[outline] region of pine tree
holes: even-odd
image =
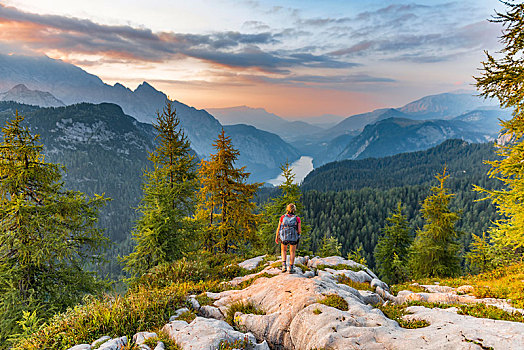
[[[487,61],[483,62],[482,74],[476,78],[477,87],[485,98],[497,98],[502,108],[513,108],[513,116],[510,120],[501,122],[502,127],[500,140],[504,140],[504,144],[496,144],[497,152],[501,159],[488,162],[492,167],[487,174],[492,178],[500,179],[504,185],[503,189],[491,191],[477,186],[476,190],[485,193],[496,205],[498,213],[502,216],[489,231],[490,240],[493,244],[497,254],[498,264],[510,260],[521,259],[524,253],[524,85],[522,84],[524,67],[524,33],[522,29],[524,25],[524,4],[504,2],[508,6],[507,13],[498,13],[492,21],[501,23],[504,28],[500,41],[504,46],[501,51],[502,57],[496,58],[486,52]]]
[[[470,271],[474,273],[479,273],[491,270],[495,267],[494,264],[495,259],[494,254],[494,250],[492,246],[489,242],[488,238],[484,232],[482,237],[473,234],[473,240],[470,245],[470,251],[466,255],[466,259],[468,263]]]
[[[180,259],[186,249],[188,240],[195,240],[196,228],[194,222],[190,217],[194,213],[196,191],[198,184],[194,157],[191,153],[190,143],[180,126],[180,122],[170,102],[167,103],[162,112],[157,114],[157,122],[153,124],[158,133],[158,147],[149,155],[149,159],[153,164],[153,169],[144,171],[145,182],[143,186],[144,196],[139,208],[141,215],[137,222],[133,235],[136,245],[133,252],[123,259],[126,264],[126,269],[135,276],[139,276],[155,266]]]
[[[107,240],[96,226],[99,208],[108,200],[96,194],[93,199],[80,192],[64,190],[61,172],[64,168],[55,164],[45,162],[38,135],[32,135],[27,128],[22,126],[24,118],[16,113],[15,117],[2,128],[3,138],[0,147],[0,344],[5,340],[7,335],[19,332],[18,325],[24,311],[38,314],[38,319],[45,319],[58,311],[62,311],[80,301],[83,295],[99,291],[104,285],[94,274],[83,269],[88,262],[97,263],[97,257]]]
[[[406,217],[402,212],[402,205],[399,200],[396,211],[387,218],[387,223],[383,230],[383,235],[379,240],[375,248],[374,254],[376,267],[381,277],[388,283],[398,283],[407,280],[407,266],[409,250],[412,240],[409,228],[409,224]]]
[[[228,253],[232,251],[238,252],[257,245],[256,229],[260,218],[255,213],[256,205],[252,200],[261,184],[257,183],[248,184],[247,180],[250,174],[245,171],[245,167],[235,168],[234,164],[240,153],[233,147],[230,137],[226,136],[223,129],[213,145],[217,153],[210,155],[210,161],[202,160],[199,171],[199,177],[202,185],[199,196],[197,219],[204,225],[203,240],[204,246],[207,250]]]
[[[455,228],[455,224],[459,219],[459,214],[450,210],[449,205],[450,198],[453,196],[444,185],[446,180],[449,176],[444,168],[443,173],[436,176],[439,185],[431,188],[432,194],[425,199],[422,205],[421,213],[425,221],[423,228],[419,230],[412,246],[410,264],[414,277],[418,278],[423,277],[440,277],[453,276],[460,272],[459,244],[457,242],[459,234]]]
[[[317,253],[320,257],[339,256],[341,255],[341,250],[342,246],[335,237],[331,236],[325,236],[323,240],[322,239],[322,244],[320,248]]]
[[[273,197],[264,207],[262,218],[262,222],[260,225],[260,233],[264,251],[266,253],[271,254],[280,252],[280,246],[275,244],[275,233],[279,223],[280,218],[286,211],[286,206],[290,203],[296,204],[296,215],[302,218],[303,212],[303,205],[301,201],[302,194],[298,185],[294,181],[295,176],[293,170],[287,162],[280,167],[284,181],[279,187],[281,194],[277,197]],[[302,219],[301,226],[302,232],[298,249],[301,254],[309,253],[310,245],[310,226],[306,224]]]

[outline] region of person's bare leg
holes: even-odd
[[[297,245],[290,245],[290,266],[294,266],[295,254]]]
[[[287,256],[287,245],[281,244],[281,250],[282,266],[282,270],[285,271]]]

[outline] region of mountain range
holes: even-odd
[[[261,108],[252,108],[245,106],[240,106],[229,108],[209,108],[208,111],[224,125],[241,124],[246,124],[251,125],[259,129],[267,131],[278,135],[286,141],[291,142],[301,138],[305,136],[317,133],[323,130],[321,127],[312,125],[302,121],[290,121],[280,117]]]
[[[203,110],[194,108],[175,100],[173,104],[195,151],[200,158],[206,158],[213,150],[212,143],[223,127],[232,136],[234,144],[242,151],[238,165],[245,166],[253,174],[252,181],[263,181],[278,175],[278,164],[283,161],[293,162],[303,155],[313,156],[315,167],[336,160],[381,157],[399,153],[426,149],[450,138],[459,138],[472,142],[484,142],[496,138],[499,130],[498,119],[509,116],[509,112],[502,111],[490,100],[485,100],[466,90],[423,97],[398,108],[386,108],[350,116],[327,129],[300,121],[290,121],[259,108],[239,107]],[[106,84],[99,78],[71,64],[45,57],[34,57],[10,55],[0,55],[0,91],[6,91],[0,97],[36,105],[53,106],[82,102],[98,103],[109,102],[121,106],[124,114],[132,116],[141,122],[151,123],[165,104],[168,96],[145,82],[132,90],[118,83],[111,85]],[[239,124],[251,125],[255,127],[240,126],[232,127]]]
[[[133,91],[118,83],[112,86],[104,83],[97,77],[71,64],[45,57],[32,57],[0,54],[0,90],[9,88],[5,99],[26,103],[25,93],[32,92],[33,104],[39,94],[43,91],[66,104],[86,102],[97,104],[110,102],[120,106],[124,114],[134,117],[140,122],[151,124],[155,120],[157,112],[163,109],[167,100],[166,94],[157,90],[145,81]],[[246,167],[252,174],[250,181],[265,181],[279,174],[279,164],[288,160],[292,162],[299,158],[298,152],[279,138],[271,138],[271,143],[261,142],[267,139],[267,135],[252,128],[229,128],[228,132],[237,147],[249,147],[253,152],[252,157],[242,156],[237,165]],[[206,111],[194,108],[175,100],[172,102],[182,127],[190,140],[192,147],[200,158],[207,158],[214,150],[212,144],[222,129],[222,124]],[[41,106],[49,106],[51,103],[42,103]],[[286,152],[277,153],[272,150],[281,150]],[[260,147],[255,150],[255,144]],[[262,139],[256,140],[259,135]],[[11,88],[14,84],[17,88]],[[241,134],[233,134],[237,131]]]

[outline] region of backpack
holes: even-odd
[[[281,241],[295,242],[299,240],[298,229],[298,223],[297,218],[294,214],[293,216],[284,215],[280,228],[279,234]]]

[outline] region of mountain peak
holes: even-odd
[[[31,90],[27,88],[24,84],[20,84],[16,85],[8,91],[14,93],[27,92],[31,91]]]
[[[145,81],[141,83],[134,91],[135,92],[152,91],[156,92],[159,91],[155,89],[155,88]]]

